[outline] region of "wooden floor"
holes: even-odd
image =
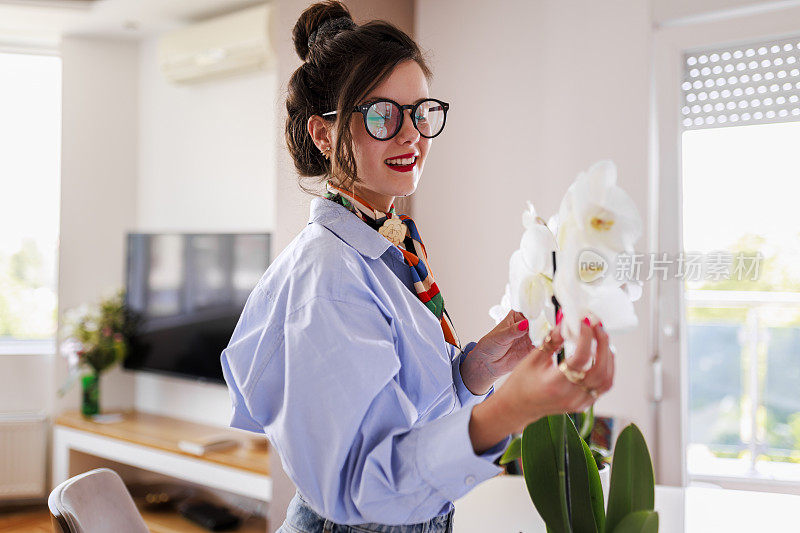
[[[24,511],[17,511],[6,514],[0,512],[0,533],[53,533],[49,512],[46,508]],[[172,513],[145,512],[141,512],[152,533],[203,533],[209,531],[190,522],[178,514]],[[267,531],[267,525],[266,520],[259,518],[252,518],[244,523],[240,528],[234,531],[245,533],[263,533]]]
[[[8,514],[0,514],[0,532],[7,533],[22,533],[26,532],[33,533],[41,533],[45,532],[52,533],[53,530],[50,522],[49,513],[45,510],[40,510],[36,511],[27,511],[23,512],[19,511]]]

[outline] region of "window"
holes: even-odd
[[[0,53],[0,177],[0,296],[0,353],[54,353],[54,342],[57,320],[57,253],[59,226],[61,104],[61,60],[56,56]]]
[[[684,54],[682,124],[684,251],[738,253],[760,258],[756,276],[685,282],[688,362],[688,424],[687,469],[691,478],[745,478],[753,480],[800,481],[800,269],[800,215],[796,204],[800,194],[800,162],[797,158],[800,129],[800,37]]]

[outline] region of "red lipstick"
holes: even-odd
[[[418,160],[418,156],[413,153],[409,153],[398,156],[389,158],[387,159],[400,159],[410,157],[414,157],[414,163],[407,165],[391,165],[385,162],[383,163],[390,168],[395,171],[402,172],[408,172],[412,170],[416,164]]]

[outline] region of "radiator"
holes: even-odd
[[[10,500],[46,496],[46,452],[47,448],[46,417],[38,414],[23,415],[15,414],[0,414],[0,500]]]

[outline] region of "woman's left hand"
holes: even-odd
[[[528,324],[523,314],[517,311],[511,310],[502,321],[497,324],[489,333],[479,340],[462,363],[461,375],[465,385],[472,391],[487,391],[497,379],[511,372],[526,355],[530,353],[533,347],[528,334]]]

